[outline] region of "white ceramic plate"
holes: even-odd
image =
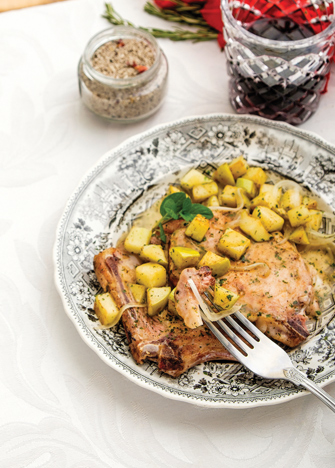
[[[316,136],[287,125],[250,116],[225,115],[218,114],[199,117],[193,117],[157,127],[135,137],[107,153],[86,175],[68,202],[58,227],[54,252],[56,284],[64,303],[64,307],[84,341],[109,365],[136,383],[167,397],[209,407],[243,408],[277,403],[289,400],[306,393],[289,382],[259,378],[238,363],[211,362],[196,366],[176,379],[159,372],[155,363],[136,364],[130,354],[122,324],[105,331],[97,329],[97,319],[92,309],[95,295],[100,289],[93,270],[93,255],[115,243],[119,236],[128,229],[136,217],[164,194],[169,181],[175,180],[177,174],[191,166],[205,170],[242,154],[252,165],[259,165],[298,182],[316,193],[322,206],[335,210],[335,148]],[[335,380],[335,333],[334,298],[331,293],[324,302],[322,317],[314,326],[311,339],[290,352],[293,362],[314,381],[322,385]],[[329,233],[335,230],[327,218],[323,226],[325,232]]]

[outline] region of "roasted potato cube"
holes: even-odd
[[[136,268],[136,279],[137,283],[142,285],[148,288],[152,288],[161,287],[165,286],[167,281],[166,269],[162,265],[155,263],[149,262],[151,263],[145,263],[137,267]]]
[[[249,168],[245,174],[244,174],[243,178],[251,180],[258,186],[264,185],[267,179],[267,176],[265,172],[262,168],[258,167],[249,167]]]
[[[216,195],[212,195],[214,196],[210,196],[204,203],[205,206],[212,207],[216,207],[220,206],[218,198]]]
[[[249,168],[249,166],[247,162],[242,156],[239,157],[234,159],[229,165],[230,170],[235,180],[245,174]]]
[[[307,206],[308,209],[316,209],[317,207],[317,202],[316,200],[311,198],[307,196],[303,196],[302,203],[303,205]]]
[[[260,220],[255,218],[252,216],[248,215],[246,211],[242,211],[241,214],[239,226],[241,230],[250,236],[254,241],[259,242],[268,241],[272,237],[267,231]]]
[[[140,253],[140,258],[145,261],[147,262],[151,262],[158,263],[163,266],[166,267],[168,266],[168,262],[164,251],[161,245],[150,244],[143,246],[143,247]]]
[[[201,256],[199,252],[193,249],[188,248],[184,247],[180,247],[172,247],[169,252],[171,259],[175,265],[177,269],[183,269],[188,267],[192,267],[196,266],[199,262]]]
[[[234,186],[230,186],[228,185],[226,186],[225,186],[222,192],[219,197],[220,203],[221,205],[231,207],[235,207],[237,206],[236,195],[238,189]],[[245,207],[249,207],[250,205],[250,201],[244,190],[240,188],[240,192],[244,201],[244,205]]]
[[[187,190],[191,190],[195,185],[204,184],[212,182],[212,179],[198,171],[199,170],[192,169],[181,179],[180,183],[182,188]]]
[[[239,298],[240,296],[237,294],[220,286],[220,281],[217,281],[215,285],[214,296],[214,300],[213,302],[224,310],[229,311],[233,306]]]
[[[294,208],[299,207],[302,203],[302,196],[299,191],[294,189],[290,189],[285,192],[282,196],[280,200],[280,203],[281,207],[288,211]]]
[[[146,298],[146,287],[142,285],[136,284],[128,283],[129,288],[132,294],[135,301],[135,302],[140,303],[144,303]]]
[[[112,296],[108,292],[106,293],[100,294],[95,297],[94,310],[98,318],[102,325],[107,326],[113,326],[117,324],[121,317],[120,309],[117,306]]]
[[[250,245],[250,240],[238,232],[228,227],[220,239],[217,247],[219,251],[231,257],[236,260],[240,259]]]
[[[310,244],[307,234],[303,226],[300,226],[294,230],[289,237],[289,240],[297,244],[307,245]]]
[[[139,227],[132,227],[125,240],[124,246],[127,251],[132,253],[139,254],[144,245],[149,244],[152,235],[152,231],[148,229]]]
[[[192,197],[194,201],[194,202],[199,203],[205,200],[211,196],[213,195],[217,195],[218,193],[218,186],[215,181],[201,185],[195,185],[192,190]]]
[[[311,229],[317,231],[320,229],[322,222],[322,212],[315,210],[309,210],[309,217],[305,225],[306,229]]]
[[[284,219],[276,213],[270,209],[266,207],[262,206],[257,206],[254,210],[252,214],[253,217],[260,220],[263,225],[268,232],[279,231],[282,229],[284,223]]]
[[[230,169],[228,164],[224,162],[214,173],[214,177],[217,181],[223,185],[235,185],[235,180]]]
[[[170,195],[174,193],[178,193],[182,191],[176,187],[172,185],[170,185],[168,191],[167,190],[167,195]]]
[[[251,180],[244,178],[238,178],[236,181],[236,187],[238,187],[244,189],[248,197],[251,199],[255,197],[257,193],[257,188],[254,182]]]
[[[210,223],[208,219],[203,216],[199,214],[191,221],[191,222],[187,228],[186,227],[185,235],[192,238],[197,241],[200,242],[202,241],[209,227]]]
[[[198,265],[199,268],[203,266],[207,266],[211,268],[213,276],[217,276],[218,277],[222,276],[229,270],[230,266],[230,261],[227,257],[223,257],[209,251],[207,251],[203,258],[201,260]]]
[[[169,295],[171,291],[171,287],[159,287],[157,288],[149,288],[147,291],[148,316],[152,316],[156,315],[160,312],[167,306]]]
[[[301,207],[294,208],[288,211],[287,215],[290,223],[292,227],[297,227],[305,224],[307,221],[310,215],[310,213],[307,207],[303,205],[299,206]]]
[[[272,185],[266,184],[261,185],[259,195],[254,198],[251,202],[251,208],[253,209],[257,206],[265,206],[271,209],[278,208],[279,206],[279,201],[281,193],[281,189],[277,189]]]

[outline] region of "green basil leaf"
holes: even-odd
[[[166,243],[166,236],[164,230],[164,229],[161,222],[159,224],[160,233],[160,237],[163,242]]]
[[[181,213],[180,211],[180,215],[185,221],[190,222],[193,220],[196,215],[197,214],[190,214],[192,213],[182,211]]]
[[[209,219],[213,218],[213,214],[212,210],[205,206],[201,204],[192,204],[192,205],[189,211],[190,211],[190,214],[194,214],[195,215],[199,214],[203,216],[208,219]]]
[[[164,216],[169,216],[171,218],[176,220],[179,219],[179,213],[174,210],[173,208],[167,207],[166,208],[166,215]]]
[[[187,212],[191,209],[192,205],[192,202],[190,198],[188,196],[184,201],[182,206],[182,210],[185,214]]]
[[[163,201],[160,208],[160,212],[163,217],[166,215],[166,207],[172,208],[173,205],[174,209],[174,210],[176,214],[176,215],[182,210],[184,199],[185,201],[186,195],[184,192],[180,192],[172,194],[171,194],[166,197]],[[177,219],[179,218],[175,218],[173,219]]]

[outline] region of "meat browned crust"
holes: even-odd
[[[188,328],[180,318],[171,316],[165,312],[155,317],[149,317],[145,308],[132,307],[123,312],[122,321],[132,354],[137,363],[141,364],[147,359],[157,362],[159,370],[165,372],[173,377],[177,377],[190,368],[200,363],[212,360],[235,360],[204,325],[193,330]],[[124,252],[120,249],[109,248],[94,257],[94,266],[97,278],[104,290],[111,293],[119,308],[134,301],[127,283],[135,283],[135,267],[141,263],[136,256]]]

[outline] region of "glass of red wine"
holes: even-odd
[[[312,1],[302,0],[220,0],[224,25],[225,50],[230,78],[230,101],[237,113],[258,115],[269,119],[286,122],[295,125],[305,122],[317,109],[321,94],[326,93],[330,72],[331,62],[334,55],[335,32],[334,1],[316,0]]]

